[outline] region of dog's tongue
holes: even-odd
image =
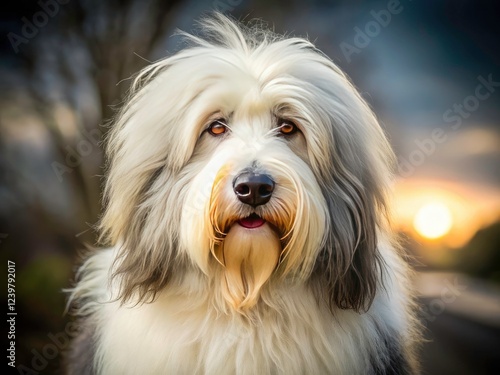
[[[265,222],[265,220],[255,214],[253,214],[245,218],[239,220],[238,223],[242,226],[246,228],[256,228],[262,226]]]

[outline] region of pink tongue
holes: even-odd
[[[262,226],[265,222],[265,220],[257,216],[249,216],[249,217],[239,220],[239,224],[244,227],[247,228],[256,228]]]

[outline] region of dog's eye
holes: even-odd
[[[298,130],[297,126],[292,122],[288,120],[280,120],[278,129],[281,134],[284,135],[291,135],[297,132]]]
[[[213,136],[219,136],[227,132],[228,128],[226,124],[224,119],[217,119],[211,123],[207,129],[209,133]]]

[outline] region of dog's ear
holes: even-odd
[[[184,152],[180,152],[178,148],[182,147],[182,142],[176,142],[174,120],[176,108],[165,109],[165,103],[174,102],[175,90],[166,90],[164,82],[169,82],[170,59],[166,59],[152,65],[141,72],[133,83],[129,98],[113,123],[106,141],[107,170],[104,191],[104,212],[100,222],[101,244],[116,247],[117,253],[113,273],[120,286],[118,298],[123,301],[132,300],[141,302],[149,300],[168,282],[175,264],[178,236],[176,232],[180,218],[178,183],[177,173],[189,157],[190,148],[195,147],[185,141]]]
[[[321,104],[321,109],[315,116],[315,123],[322,126],[312,126],[304,132],[308,144],[309,160],[327,205],[328,213],[328,223],[322,246],[317,257],[311,280],[316,294],[319,298],[327,300],[332,311],[337,308],[361,311],[366,310],[370,307],[381,284],[383,265],[378,247],[381,235],[391,242],[391,237],[388,231],[388,210],[386,193],[391,189],[392,171],[395,165],[395,156],[385,134],[371,109],[345,75],[333,63],[326,61],[320,70],[323,76],[314,80],[315,87],[322,89],[316,93],[315,101]]]
[[[316,261],[313,279],[319,279],[318,288],[322,289],[322,298],[326,298],[331,309],[337,308],[363,311],[369,308],[381,284],[383,267],[378,247],[381,235],[386,238],[388,225],[387,193],[392,178],[391,171],[394,161],[392,150],[379,124],[366,105],[357,97],[348,116],[344,114],[344,123],[339,123],[332,119],[329,155],[325,157],[323,167],[315,167],[315,173],[328,206],[329,220],[323,246]]]
[[[176,266],[177,236],[170,231],[177,227],[170,223],[180,220],[173,210],[166,210],[173,195],[165,194],[154,194],[160,187],[166,191],[173,188],[167,172],[164,168],[159,168],[143,180],[139,179],[135,181],[140,187],[135,194],[123,195],[130,190],[111,185],[124,181],[120,179],[108,179],[108,186],[115,189],[114,194],[108,198],[113,202],[107,206],[106,214],[102,223],[104,234],[117,236],[108,238],[116,246],[117,256],[114,263],[113,276],[118,282],[119,290],[117,298],[124,302],[130,301],[135,303],[152,301],[158,291],[162,289],[171,278]],[[158,229],[158,225],[162,225],[163,230]]]
[[[343,193],[330,191],[325,193],[328,204],[330,227],[325,239],[325,243],[317,259],[313,275],[320,298],[326,300],[331,310],[335,308],[350,309],[357,311],[367,310],[371,304],[375,296],[380,278],[380,258],[377,246],[377,208],[373,198],[368,191],[368,187],[339,180],[335,182],[337,189],[343,185]]]

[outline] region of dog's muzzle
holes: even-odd
[[[265,174],[261,174],[252,172],[243,172],[236,177],[233,182],[233,191],[241,202],[250,205],[255,208],[260,205],[266,204],[270,199],[274,190],[275,184],[271,177]]]

